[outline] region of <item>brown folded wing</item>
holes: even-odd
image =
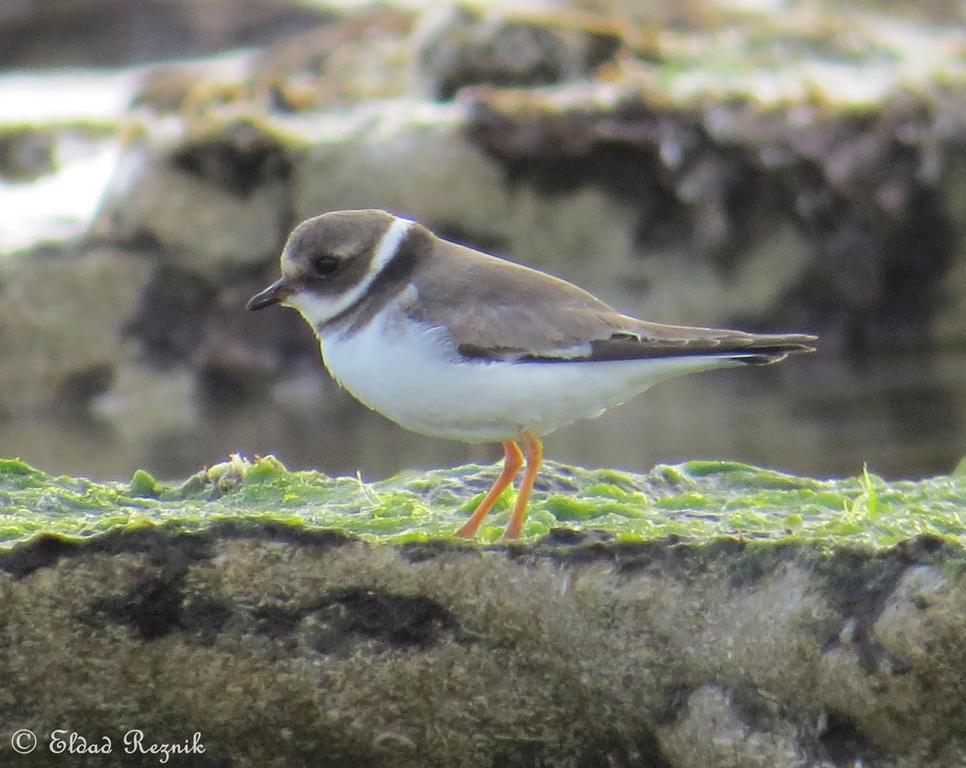
[[[733,357],[750,364],[775,362],[789,353],[812,351],[813,336],[794,334],[759,335],[730,330],[673,326],[647,322],[621,314],[577,286],[528,268],[444,242],[446,249],[424,266],[415,282],[420,300],[409,312],[410,316],[429,325],[446,327],[460,354],[469,359],[556,362],[649,359],[689,356]]]

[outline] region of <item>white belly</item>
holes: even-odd
[[[719,358],[675,358],[663,360],[555,363],[463,362],[441,329],[413,325],[388,311],[347,339],[336,333],[326,335],[321,341],[324,362],[332,375],[358,400],[402,426],[415,432],[467,442],[493,442],[517,439],[521,428],[540,436],[579,419],[595,417],[658,382],[679,375],[732,364]]]

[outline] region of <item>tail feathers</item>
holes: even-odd
[[[754,341],[739,353],[729,357],[735,361],[748,365],[766,365],[783,361],[789,354],[810,353],[815,351],[813,344],[817,339],[816,335],[794,334],[784,335],[776,334],[774,335],[765,335],[753,336]]]
[[[772,334],[760,335],[737,332],[722,331],[703,334],[698,332],[688,337],[667,339],[637,338],[622,335],[591,343],[591,354],[586,358],[591,360],[654,359],[698,357],[710,357],[730,359],[749,365],[760,365],[778,362],[790,354],[814,352],[815,336],[800,334]]]

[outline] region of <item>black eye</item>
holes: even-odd
[[[338,269],[341,260],[333,256],[326,255],[322,255],[314,258],[312,262],[312,266],[314,271],[317,275],[324,276],[330,275]]]

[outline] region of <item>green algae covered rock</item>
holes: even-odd
[[[63,765],[66,757],[50,752],[52,733],[60,728],[114,748],[98,765],[153,765],[156,757],[125,754],[124,734],[140,728],[147,744],[191,744],[196,731],[206,753],[174,758],[179,765],[446,766],[961,766],[966,756],[966,476],[890,484],[870,475],[836,482],[800,478],[739,464],[694,462],[641,475],[549,465],[521,543],[496,542],[508,509],[499,507],[479,544],[451,537],[497,469],[473,466],[397,477],[378,483],[287,470],[271,456],[251,462],[235,457],[177,485],[161,483],[141,470],[127,484],[48,476],[16,460],[0,461],[0,724],[36,732],[38,748],[26,759],[0,740],[4,764]]]
[[[539,476],[524,539],[533,542],[561,527],[623,542],[652,542],[669,538],[696,543],[733,536],[749,545],[802,543],[860,546],[876,552],[923,535],[962,545],[966,532],[966,476],[939,477],[918,481],[887,482],[868,474],[844,480],[814,480],[738,463],[695,461],[678,466],[660,465],[647,476],[612,470],[589,470],[548,462]],[[68,539],[147,525],[200,533],[221,520],[271,521],[299,528],[332,529],[375,543],[400,544],[445,539],[466,520],[492,482],[494,469],[474,465],[422,473],[406,472],[381,482],[365,483],[360,479],[288,470],[272,455],[251,461],[236,455],[177,484],[160,483],[143,469],[136,472],[129,483],[98,483],[81,478],[50,476],[17,460],[0,460],[0,545],[9,546],[41,533]],[[484,527],[481,539],[492,543],[499,538],[512,505],[509,490]]]

